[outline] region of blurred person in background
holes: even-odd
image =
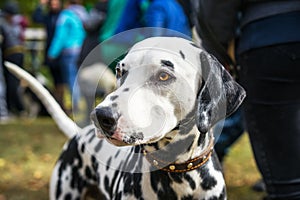
[[[182,33],[187,36],[191,37],[191,26],[182,6],[176,1],[178,0],[151,0],[148,8],[145,14],[145,26],[148,27],[158,27],[168,29]],[[163,30],[161,29],[156,29],[154,36],[163,36],[165,33],[161,31]]]
[[[1,12],[0,15],[0,123],[4,123],[10,120],[10,115],[9,111],[12,105],[7,102],[13,98],[20,98],[14,95],[13,91],[6,91],[13,87],[12,83],[16,83],[10,81],[16,81],[12,75],[8,72],[6,68],[3,68],[4,61],[8,61],[14,63],[18,65],[22,64],[23,60],[23,49],[17,35],[11,33],[13,32],[12,27],[5,17],[7,17],[7,14]],[[7,98],[8,94],[10,98]],[[9,86],[8,88],[5,86]],[[7,105],[11,105],[10,107]]]
[[[13,23],[13,19],[15,15],[19,14],[19,4],[15,1],[6,1],[2,9],[1,18],[1,24],[4,29],[4,33],[11,35],[3,38],[7,38],[7,42],[3,44],[6,49],[3,53],[4,59],[8,59],[14,63],[21,67],[23,66],[23,54],[24,48],[22,44],[22,40],[20,29]],[[8,72],[6,68],[4,68],[4,76],[5,76],[7,91],[6,89],[7,105],[9,110],[11,114],[20,115],[24,112],[24,107],[21,96],[20,81],[14,76]]]
[[[87,34],[83,43],[80,55],[79,61],[79,66],[81,65],[86,57],[100,42],[99,36],[100,32],[101,29],[106,19],[108,7],[108,0],[98,0],[98,1],[90,11],[89,10],[88,19],[84,24],[84,28]],[[89,60],[91,61],[85,62],[85,65],[89,65],[94,64],[94,60]]]
[[[62,108],[65,109],[64,102],[64,91],[65,83],[66,83],[63,79],[62,71],[62,67],[60,65],[59,58],[51,59],[48,58],[47,53],[49,49],[51,43],[53,39],[57,20],[62,8],[61,1],[59,0],[40,0],[40,2],[36,9],[35,9],[33,13],[32,18],[35,23],[39,23],[44,25],[46,29],[47,38],[46,39],[46,46],[45,50],[44,63],[48,66],[52,76],[54,83],[54,87],[55,87],[53,92],[54,96]]]
[[[115,59],[115,55],[119,55],[120,52],[126,51],[126,48],[124,48],[117,43],[111,41],[110,39],[116,34],[116,31],[118,27],[119,22],[123,20],[123,14],[127,2],[132,1],[130,0],[109,0],[108,3],[106,19],[103,24],[100,31],[99,38],[99,42],[102,42],[100,50],[101,59],[104,64],[109,66],[112,71],[115,71],[115,64],[111,62]],[[107,42],[109,39],[110,41],[111,42]]]
[[[59,58],[59,60],[62,71],[64,81],[66,81],[68,85],[71,96],[72,94],[73,105],[73,109],[77,111],[80,96],[79,87],[75,85],[75,81],[78,69],[78,61],[82,45],[86,35],[84,28],[84,23],[88,18],[88,14],[85,8],[81,4],[81,0],[68,0],[66,3],[66,7],[60,13],[56,23],[55,31],[54,36],[52,40],[47,54],[49,59],[51,60]]]
[[[124,8],[121,19],[118,23],[118,24],[117,28],[115,32],[116,34],[121,32],[136,28],[145,27],[144,15],[148,8],[150,3],[150,0],[130,0],[129,2],[128,0]]]
[[[220,43],[226,46],[234,39],[236,39],[236,58],[241,68],[239,77],[242,85],[246,90],[247,96],[243,107],[247,129],[257,165],[263,177],[268,195],[265,199],[272,200],[285,200],[300,199],[300,147],[300,92],[300,45],[300,1],[246,1],[232,0],[228,1],[216,0],[205,1],[200,0],[192,2],[199,4],[192,7],[196,9],[198,22],[205,21]],[[203,36],[200,23],[198,23],[198,34]]]
[[[17,35],[19,40],[23,43],[25,40],[25,29],[28,27],[29,23],[29,22],[26,16],[22,15],[20,12],[19,4],[17,1],[13,0],[10,0],[6,1],[3,8],[3,12],[6,14],[6,18],[8,22],[12,25],[12,29],[15,35]]]

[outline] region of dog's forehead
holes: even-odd
[[[152,65],[153,67],[157,66],[158,67],[162,65],[167,64],[174,65],[183,62],[189,63],[195,67],[200,67],[198,66],[199,60],[199,52],[201,52],[201,49],[197,47],[190,41],[185,39],[174,37],[152,37],[154,38],[149,38],[142,41],[134,45],[130,50],[127,55],[122,61],[123,66],[126,68],[137,67],[145,65]]]

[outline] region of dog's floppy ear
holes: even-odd
[[[199,92],[197,103],[196,120],[198,129],[201,133],[205,133],[217,122],[233,113],[240,105],[245,97],[245,92],[243,88],[236,82],[235,82],[231,76],[225,69],[217,60],[216,58],[212,56],[205,52],[200,52],[200,60],[202,72],[202,86]]]

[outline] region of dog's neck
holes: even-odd
[[[181,163],[200,156],[203,152],[210,148],[210,142],[213,136],[211,132],[205,133],[200,133],[195,125],[186,133],[179,129],[174,130],[167,134],[164,138],[157,142],[152,144],[144,145],[144,149],[158,159],[162,160],[169,163]]]

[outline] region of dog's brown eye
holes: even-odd
[[[159,80],[162,81],[167,81],[170,77],[170,75],[168,73],[164,72],[163,72],[159,74]]]

